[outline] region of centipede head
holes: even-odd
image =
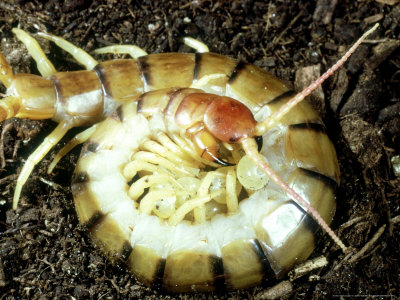
[[[234,143],[245,137],[251,137],[254,135],[255,127],[257,123],[253,116],[252,112],[242,103],[232,98],[223,96],[220,96],[210,103],[205,112],[204,119],[204,123],[208,130],[217,138],[223,142]]]

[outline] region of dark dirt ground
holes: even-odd
[[[114,43],[136,44],[151,53],[190,50],[181,44],[179,37],[189,36],[202,40],[215,52],[241,59],[265,68],[285,80],[293,82],[297,71],[303,67],[320,64],[325,71],[358,37],[377,21],[382,26],[359,49],[342,70],[323,84],[323,92],[314,96],[314,102],[324,117],[328,132],[336,147],[342,174],[341,185],[337,194],[338,209],[332,226],[344,242],[357,252],[366,247],[353,258],[346,257],[328,237],[321,238],[312,257],[323,255],[327,257],[329,264],[292,282],[292,291],[287,292],[283,298],[320,299],[351,295],[371,299],[400,297],[399,259],[400,255],[399,220],[400,178],[393,173],[391,158],[400,154],[400,49],[399,45],[400,25],[400,1],[339,1],[333,0],[307,1],[293,0],[271,1],[109,1],[48,1],[43,4],[38,1],[0,1],[0,18],[1,52],[7,57],[15,72],[38,73],[37,68],[21,43],[17,41],[11,32],[12,28],[18,26],[32,33],[44,31],[61,36],[88,51]],[[78,222],[69,185],[79,149],[66,157],[50,176],[45,172],[54,150],[36,168],[24,188],[17,212],[11,211],[11,202],[17,176],[24,161],[56,125],[50,121],[35,121],[11,119],[0,124],[0,299],[55,299],[182,298],[245,298],[265,296],[267,289],[279,282],[271,282],[249,290],[227,293],[184,295],[170,295],[141,286],[122,266],[112,266],[92,244]],[[52,44],[40,39],[40,43],[58,70],[73,70],[81,68],[69,57]],[[61,145],[75,134],[75,130],[62,140]]]

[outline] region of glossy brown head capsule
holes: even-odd
[[[205,93],[191,93],[183,99],[178,108],[175,117],[176,124],[181,126],[187,130],[196,149],[200,156],[210,161],[216,162],[222,165],[232,165],[221,159],[218,154],[220,146],[220,142],[235,143],[245,137],[252,137],[257,123],[254,118],[250,110],[242,103],[232,98],[228,97]]]
[[[245,105],[238,101],[229,97],[217,97],[207,108],[204,117],[204,123],[209,131],[216,137],[223,142],[234,143],[238,142],[242,137],[252,137],[257,123],[249,109]]]

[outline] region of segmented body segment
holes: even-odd
[[[111,260],[123,259],[138,279],[147,285],[160,286],[171,292],[212,291],[217,288],[238,289],[253,286],[272,276],[281,277],[296,263],[307,258],[314,249],[316,236],[320,224],[342,249],[346,247],[327,225],[332,221],[335,209],[334,191],[339,179],[339,168],[334,148],[319,117],[303,99],[342,64],[373,29],[369,31],[330,69],[304,91],[296,95],[280,80],[258,67],[213,53],[180,54],[176,53],[146,55],[134,46],[115,46],[99,49],[98,53],[118,52],[132,54],[136,59],[113,60],[98,63],[88,54],[61,38],[40,33],[71,54],[88,69],[83,71],[57,73],[35,40],[22,30],[14,29],[19,39],[24,42],[39,65],[39,70],[45,78],[28,74],[13,74],[4,57],[0,55],[0,80],[7,88],[7,95],[0,102],[0,120],[14,116],[36,119],[51,118],[60,124],[28,158],[19,177],[14,198],[15,209],[22,187],[36,163],[74,126],[90,125],[106,119],[77,136],[72,145],[88,140],[84,147],[73,176],[72,189],[79,219]],[[264,141],[258,154],[255,139]]]

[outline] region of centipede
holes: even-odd
[[[185,38],[184,43],[193,48],[197,53],[172,53],[150,54],[134,45],[114,45],[95,50],[96,54],[118,53],[131,55],[131,59],[117,59],[99,62],[86,52],[62,38],[41,31],[38,35],[53,42],[76,59],[86,70],[58,73],[37,41],[25,31],[14,27],[13,32],[24,45],[37,64],[41,76],[30,74],[14,74],[5,57],[0,52],[0,81],[7,88],[5,96],[0,100],[0,121],[11,118],[51,119],[58,124],[26,161],[18,177],[12,207],[16,209],[24,186],[34,168],[72,127],[89,126],[65,145],[55,157],[49,168],[50,174],[62,157],[78,144],[83,144],[81,155],[76,164],[71,186],[77,215],[93,241],[112,262],[122,260],[137,280],[148,286],[159,287],[171,293],[183,292],[245,289],[260,284],[270,277],[281,278],[296,264],[307,259],[315,249],[317,232],[325,231],[344,252],[348,249],[330,227],[336,209],[335,190],[341,177],[334,147],[319,116],[304,99],[338,69],[378,25],[374,25],[333,66],[303,91],[296,93],[282,81],[259,67],[221,55],[209,52],[207,45],[191,38]]]

